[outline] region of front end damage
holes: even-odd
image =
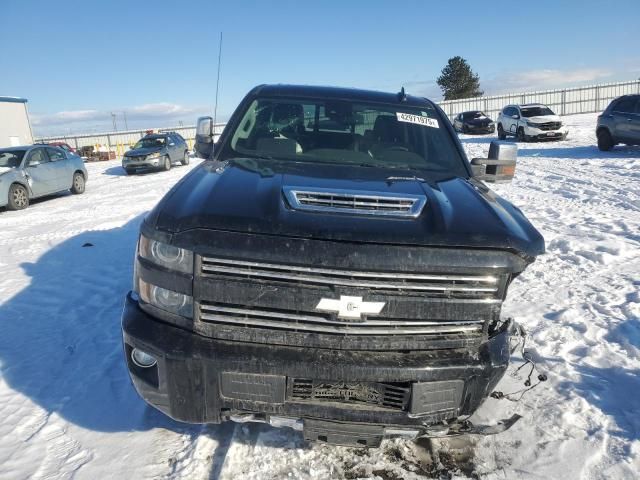
[[[414,437],[496,433],[510,427],[519,417],[510,418],[491,426],[474,426],[467,420],[491,393],[507,369],[511,353],[523,332],[512,319],[500,319],[501,305],[510,282],[529,262],[509,252],[360,244],[356,251],[349,243],[287,238],[285,248],[278,237],[195,230],[167,237],[143,228],[143,235],[186,247],[194,252],[194,272],[171,272],[138,255],[135,282],[179,292],[193,300],[192,317],[171,314],[145,301],[135,291],[127,297],[123,314],[123,335],[126,360],[135,389],[150,404],[174,419],[191,423],[262,422],[301,430],[306,440],[357,446],[377,446],[384,437]],[[357,299],[353,306],[382,305],[380,315],[341,315],[342,298]],[[153,359],[144,366],[136,358]]]
[[[516,327],[510,320],[475,352],[467,349],[420,352],[345,351],[262,345],[207,339],[156,320],[140,309],[135,298],[129,296],[126,301],[123,318],[125,353],[132,381],[139,394],[150,404],[176,420],[192,423],[218,423],[228,420],[239,422],[261,422],[302,431],[306,440],[356,446],[377,446],[384,437],[437,437],[466,434],[493,434],[504,430],[515,422],[516,417],[489,427],[471,425],[467,419],[493,390],[507,368],[512,347],[510,339]],[[131,358],[134,349],[145,352],[156,360],[151,367],[141,367]]]

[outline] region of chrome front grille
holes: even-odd
[[[536,127],[544,131],[550,131],[559,129],[561,126],[561,122],[549,122],[545,123],[537,124]]]
[[[283,192],[290,206],[297,210],[323,212],[343,213],[359,215],[371,215],[401,217],[415,217],[419,216],[426,203],[425,195],[392,194],[377,192],[356,191],[335,189],[331,189],[284,187]]]
[[[359,321],[347,321],[336,319],[333,315],[314,312],[300,312],[288,310],[266,308],[249,307],[203,301],[199,301],[198,306],[199,321],[207,323],[225,324],[253,328],[264,328],[280,330],[343,335],[402,335],[421,334],[425,335],[478,334],[482,332],[483,320],[463,321],[450,321],[442,322],[404,319],[400,320],[385,318],[374,317]]]
[[[295,283],[310,286],[330,285],[366,289],[372,292],[418,292],[438,297],[457,298],[495,298],[499,290],[499,278],[494,275],[469,275],[384,272],[347,270],[269,263],[210,257],[201,257],[201,272],[203,276],[221,275],[262,281]]]

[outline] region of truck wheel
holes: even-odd
[[[498,138],[501,140],[505,140],[506,138],[505,131],[504,133],[503,126],[500,124],[499,123],[497,128],[498,134]]]
[[[524,132],[524,128],[523,127],[519,127],[517,131],[517,140],[520,142],[526,142],[527,140],[527,138]]]
[[[183,164],[181,165],[188,165],[190,161],[190,158],[187,150],[186,152],[185,150],[183,159],[181,163]]]
[[[464,124],[463,123],[462,129],[462,133],[467,134],[468,134],[468,127]]]
[[[19,210],[27,208],[29,204],[29,198],[27,189],[23,185],[15,183],[11,185],[9,189],[7,209],[12,210]]]
[[[608,151],[612,149],[614,145],[613,140],[608,130],[600,130],[597,135],[597,141],[599,150],[604,151]]]
[[[74,172],[71,190],[72,194],[80,194],[84,193],[85,189],[85,182],[84,175],[79,172]]]
[[[163,171],[167,171],[171,169],[171,161],[168,155],[164,157]]]

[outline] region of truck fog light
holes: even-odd
[[[142,368],[149,368],[154,366],[157,362],[156,358],[149,354],[141,350],[134,348],[132,351],[131,356],[133,363]]]

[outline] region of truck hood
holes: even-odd
[[[15,171],[16,170],[15,168],[7,167],[0,167],[0,175],[2,175],[11,171]]]
[[[543,238],[518,209],[486,188],[482,183],[462,178],[425,179],[414,171],[384,168],[302,163],[240,158],[222,162],[205,162],[182,179],[149,215],[147,221],[151,227],[171,233],[201,228],[272,235],[341,241],[451,247],[492,248],[509,250],[531,259],[545,251]],[[392,218],[380,216],[301,211],[291,208],[283,193],[283,187],[334,189],[426,196],[426,204],[417,218]]]

